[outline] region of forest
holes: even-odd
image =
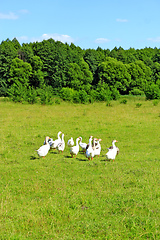
[[[147,99],[160,99],[160,49],[156,48],[152,48],[136,49],[132,48],[125,50],[121,47],[110,50],[98,47],[97,49],[82,49],[72,43],[70,45],[62,42],[51,39],[40,42],[26,43],[20,44],[15,37],[13,40],[7,39],[0,44],[0,97],[7,97],[16,102],[25,102],[34,103],[39,102],[42,104],[51,104],[56,100],[58,104],[59,99],[76,103],[84,103],[98,101],[105,101],[116,100],[122,95],[145,95]]]

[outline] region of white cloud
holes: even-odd
[[[106,38],[97,38],[95,41],[95,43],[99,43],[100,44],[109,42],[110,40]]]
[[[11,12],[7,13],[9,14],[0,13],[0,19],[14,20],[19,18],[18,17],[15,13]]]
[[[69,43],[69,44],[74,42],[74,39],[68,35],[53,33],[55,34],[44,34],[38,38],[32,38],[32,42],[38,41],[47,40],[51,38],[55,40],[56,41],[60,41],[64,43],[67,43],[65,42]]]
[[[126,19],[119,19],[119,18],[115,20],[118,22],[124,22],[122,23],[127,22],[129,21]]]
[[[160,42],[160,37],[155,37],[157,38],[149,38],[146,40],[153,42]]]
[[[54,33],[56,34],[44,34],[42,35],[42,39],[48,40],[46,39],[52,38],[57,41],[60,41],[64,43],[66,42],[69,43],[74,42],[74,39],[68,35],[58,34]]]

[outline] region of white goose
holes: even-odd
[[[51,148],[54,149],[56,149],[58,144],[61,142],[60,134],[63,132],[59,131],[58,134],[58,139],[54,140],[51,144]]]
[[[94,156],[94,151],[92,147],[92,140],[93,136],[90,136],[89,141],[89,145],[87,149],[86,148],[86,153],[85,154],[88,159],[89,161],[91,157],[92,161]]]
[[[80,139],[79,145],[82,149],[84,153],[86,151],[87,143],[82,142],[82,137],[78,137],[80,138]]]
[[[62,151],[63,152],[65,148],[64,134],[65,133],[62,133],[62,137],[61,141],[57,146],[57,148],[59,152]]]
[[[103,140],[101,139],[96,139],[94,150],[94,155],[97,156],[98,154],[98,158],[99,157],[101,150],[100,140],[101,141]]]
[[[74,141],[72,137],[68,140],[67,144],[69,148],[70,147],[74,146]]]
[[[79,136],[76,140],[76,145],[70,148],[70,153],[73,159],[73,155],[75,155],[75,157],[76,157],[79,151],[79,146],[78,141],[80,140]]]
[[[119,142],[117,140],[113,140],[112,142],[112,146],[108,148],[108,152],[106,154],[106,158],[108,159],[112,159],[114,161],[116,156],[119,152],[119,148],[115,146],[115,142]]]
[[[45,157],[47,154],[50,148],[50,146],[48,140],[51,139],[47,136],[45,139],[45,144],[41,146],[38,150],[36,150],[38,155],[41,157]]]
[[[52,143],[53,145],[53,140],[54,139],[50,138],[49,137],[48,142],[51,148]],[[45,139],[43,144],[45,145],[46,143]]]

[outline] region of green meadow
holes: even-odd
[[[117,101],[112,101],[111,106],[107,106],[105,102],[89,104],[74,104],[63,102],[53,105],[32,105],[9,102],[0,98],[0,136],[1,140],[0,149],[0,239],[14,240],[35,239],[77,239],[107,239],[111,240],[128,239],[160,239],[160,110],[160,103],[153,101],[146,101],[144,97],[126,97],[126,101],[122,98]],[[77,137],[82,136],[83,143],[88,141],[90,135],[102,139],[101,145],[102,149],[100,157],[96,156],[92,161],[87,159],[80,150],[76,158],[71,158],[67,144],[68,138],[73,137],[74,141]],[[51,150],[45,158],[39,158],[36,151],[43,143],[46,135],[56,140],[58,131],[64,132],[66,145],[65,152],[59,154],[57,150]],[[117,145],[120,151],[114,162],[106,160],[105,154],[113,139],[118,141]]]

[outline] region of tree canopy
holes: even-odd
[[[74,96],[72,100],[79,102],[85,99],[88,101],[100,101],[106,99],[106,96],[101,95],[107,95],[111,99],[116,98],[115,94],[119,95],[120,94],[146,94],[147,98],[159,98],[160,86],[160,49],[152,48],[136,49],[132,48],[125,50],[121,47],[110,50],[98,47],[97,49],[82,49],[72,43],[70,45],[62,42],[51,39],[40,42],[28,43],[20,44],[15,37],[12,41],[8,39],[0,43],[0,96],[11,96],[12,93],[16,95],[18,91],[22,92],[27,91],[32,95],[38,96],[42,95],[44,89],[48,92],[50,96],[56,94],[61,97],[65,93]],[[13,91],[15,87],[17,91]]]

